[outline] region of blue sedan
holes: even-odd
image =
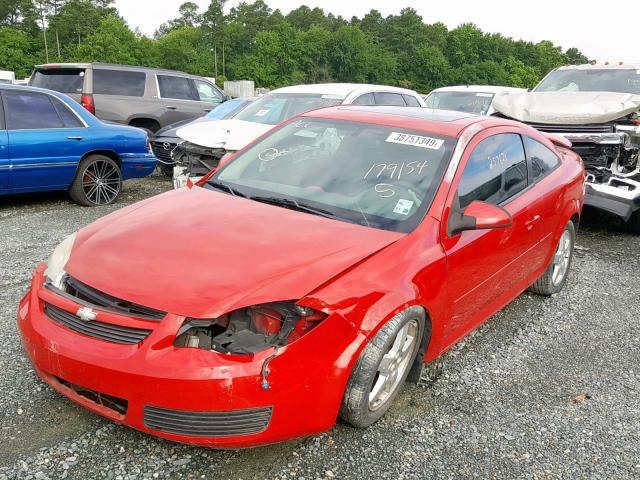
[[[143,177],[152,173],[156,165],[156,159],[151,152],[146,132],[134,127],[105,124],[92,115],[66,95],[48,90],[22,86],[0,85],[0,195],[29,192],[63,190],[68,191],[72,199],[82,205],[90,206],[111,204],[121,192],[123,180]]]

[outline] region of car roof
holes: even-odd
[[[149,70],[159,72],[175,73],[187,76],[198,77],[198,75],[194,75],[184,72],[175,70],[152,67],[140,66],[134,65],[116,64],[95,62],[91,63],[84,63],[56,63],[40,64],[35,66],[36,69],[75,68],[112,68],[116,68],[124,70]]]
[[[60,92],[53,91],[53,90],[36,87],[26,85],[8,84],[4,84],[0,83],[0,90],[20,90],[38,92],[53,95],[60,98]]]
[[[598,63],[594,64],[568,65],[559,67],[555,70],[640,70],[640,63],[625,63],[621,64],[601,63],[599,64]]]
[[[497,94],[505,92],[514,93],[519,93],[527,91],[523,88],[509,87],[504,86],[482,85],[460,85],[456,86],[450,86],[438,88],[433,90],[429,93],[438,92],[444,92],[465,91],[483,93],[492,93]]]
[[[355,92],[362,93],[381,91],[396,92],[411,95],[416,95],[415,91],[398,87],[370,84],[348,83],[325,83],[321,84],[315,84],[288,86],[276,89],[269,93],[287,93],[310,94],[335,95],[344,98]]]
[[[348,105],[340,105],[318,109],[302,114],[303,117],[308,117],[350,121],[397,127],[445,135],[454,137],[459,135],[465,128],[472,124],[481,122],[485,128],[497,126],[513,126],[524,127],[521,123],[497,117],[487,117],[464,112],[432,109],[420,107],[372,106]]]

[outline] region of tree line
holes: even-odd
[[[3,0],[0,4],[0,69],[13,70],[18,77],[29,76],[35,64],[50,62],[87,62],[94,61],[168,68],[205,76],[216,76],[220,83],[226,79],[251,79],[260,87],[273,88],[290,84],[328,82],[363,82],[404,86],[424,93],[441,86],[460,84],[485,84],[532,87],[551,69],[561,65],[587,63],[589,59],[576,48],[563,49],[547,40],[537,43],[509,38],[497,33],[484,32],[471,22],[450,30],[442,23],[427,23],[413,8],[404,8],[396,15],[383,16],[374,9],[363,16],[349,19],[302,5],[285,15],[277,9],[273,10],[262,0],[242,3],[225,11],[226,0],[212,0],[207,9],[201,13],[195,3],[187,2],[180,5],[177,17],[159,26],[152,38],[131,29],[113,5],[113,0]]]

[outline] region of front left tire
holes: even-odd
[[[387,322],[365,347],[358,358],[348,381],[344,394],[339,416],[351,425],[361,428],[367,427],[382,417],[392,404],[404,383],[415,360],[424,333],[425,323],[425,310],[418,306],[413,306],[397,314]]]
[[[80,163],[75,177],[69,191],[71,198],[77,203],[84,206],[90,206],[107,205],[112,203],[116,200],[120,193],[122,188],[122,175],[121,170],[117,163],[111,158],[101,155],[90,155],[83,159]]]

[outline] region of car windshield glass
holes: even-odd
[[[568,69],[564,70],[557,70],[548,75],[534,90],[537,92],[553,92],[557,91],[564,92],[614,92],[621,93],[640,94],[640,69],[626,69],[622,70],[606,69],[596,69],[592,70],[578,69]]]
[[[81,69],[47,69],[43,70],[36,70],[29,85],[37,87],[49,89],[64,93],[82,93],[84,77],[85,72]]]
[[[229,118],[234,115],[237,111],[250,102],[251,101],[241,98],[235,98],[237,99],[232,99],[225,102],[216,107],[204,116],[207,118],[212,119],[222,119]]]
[[[479,114],[483,115],[487,113],[491,105],[494,94],[482,92],[468,92],[470,91],[458,92],[451,91],[449,92],[434,92],[429,95],[426,100],[426,106],[429,108],[458,111]]]
[[[338,104],[342,102],[342,99],[331,95],[297,94],[269,94],[262,97],[237,114],[234,118],[237,119],[256,123],[276,125],[289,118],[314,109]]]
[[[220,184],[230,186],[243,196],[291,208],[377,228],[407,232],[412,230],[419,224],[427,210],[439,185],[455,144],[455,138],[396,127],[301,117],[281,127],[242,153],[213,176],[211,181],[218,184],[208,186],[221,191]]]

